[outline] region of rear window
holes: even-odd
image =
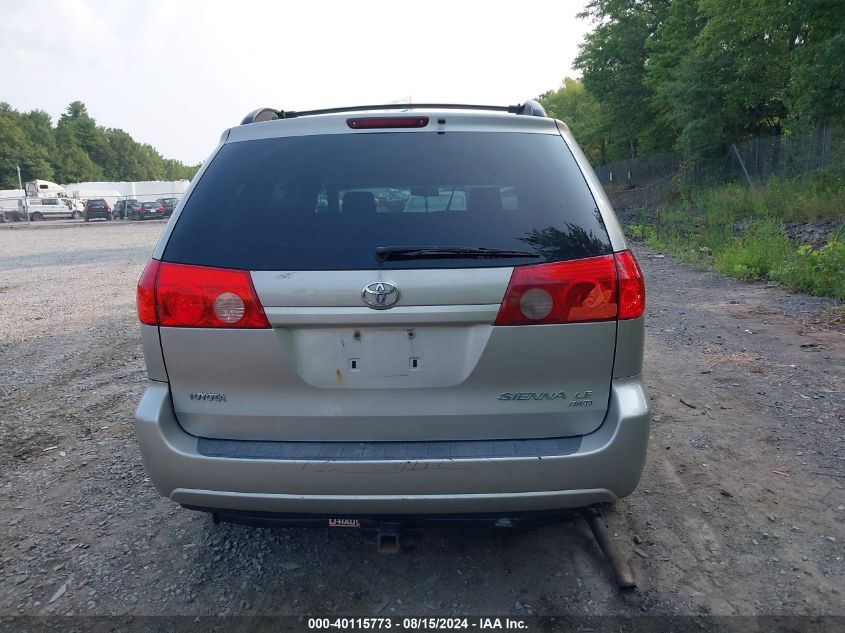
[[[480,132],[433,133],[343,134],[265,139],[225,144],[208,167],[186,203],[166,247],[164,261],[250,270],[346,270],[384,268],[449,268],[512,265],[588,257],[612,252],[606,229],[581,172],[563,139],[557,135]],[[376,258],[377,247],[479,247],[536,253],[537,257],[502,259],[389,259],[380,264]]]

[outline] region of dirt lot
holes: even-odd
[[[379,556],[367,534],[352,530],[291,532],[213,525],[206,516],[182,510],[157,495],[147,479],[135,443],[131,416],[146,380],[134,316],[134,284],[163,225],[156,223],[0,229],[0,525],[0,615],[31,614],[515,614],[845,614],[845,338],[828,301],[791,294],[779,288],[723,279],[638,250],[649,285],[647,379],[654,407],[651,447],[645,475],[634,495],[604,510],[609,526],[634,567],[640,590],[622,596],[611,585],[609,571],[584,525],[560,525],[521,532],[463,529],[426,532],[399,556]]]

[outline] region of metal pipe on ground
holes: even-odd
[[[633,576],[633,572],[617,546],[612,540],[609,534],[599,511],[593,508],[587,508],[582,512],[601,550],[607,559],[613,573],[615,581],[619,589],[632,589],[637,586]]]

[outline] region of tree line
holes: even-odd
[[[21,177],[24,182],[37,178],[62,183],[97,181],[132,181],[192,179],[199,166],[189,166],[175,160],[163,158],[152,146],[137,142],[123,130],[98,126],[81,101],[72,102],[54,127],[48,113],[41,110],[18,112],[5,103],[0,103],[0,189],[18,188],[17,165],[21,170]]]
[[[550,114],[567,122],[593,162],[597,164],[648,154],[680,151],[690,163],[704,164],[724,156],[731,144],[751,138],[800,131],[824,134],[828,126],[845,124],[845,0],[591,0],[579,18],[593,19],[595,26],[582,43],[574,66],[583,73],[581,80],[567,78],[558,90],[545,93],[539,98]]]

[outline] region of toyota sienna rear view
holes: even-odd
[[[186,507],[232,520],[317,519],[354,526],[368,517],[501,516],[561,512],[621,498],[634,491],[644,466],[649,429],[649,405],[642,378],[644,281],[603,190],[565,123],[547,117],[538,103],[503,108],[441,105],[346,108],[306,112],[259,110],[225,133],[172,215],[137,286],[137,305],[149,381],[135,415],[139,445],[151,480],[161,494]]]

